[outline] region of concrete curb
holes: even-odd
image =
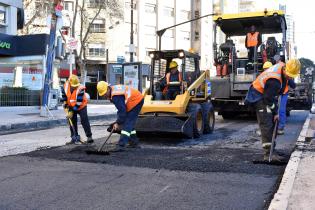
[[[294,151],[291,155],[290,159],[287,165],[278,190],[274,196],[272,200],[268,209],[269,210],[274,210],[287,209],[289,201],[290,196],[292,192],[294,183],[296,176],[297,172],[305,145],[305,137],[306,137],[310,122],[311,118],[311,114],[309,114],[304,124],[296,143],[296,147]]]
[[[50,119],[52,120],[37,121],[21,123],[18,123],[3,125],[0,126],[0,135],[13,134],[11,133],[23,132],[32,131],[50,128],[58,126],[67,125],[67,120],[65,119]],[[102,114],[98,115],[93,115],[89,116],[89,121],[105,120],[105,118],[115,118],[117,114]],[[80,120],[77,121],[80,122]]]

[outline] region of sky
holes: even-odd
[[[315,1],[311,0],[284,0],[283,3],[287,4],[289,12],[293,15],[295,22],[295,40],[297,47],[298,58],[303,57],[311,59],[315,63],[315,23],[314,19],[315,15]]]
[[[287,13],[293,16],[295,23],[295,43],[297,47],[297,57],[299,58],[303,57],[311,59],[315,63],[315,51],[314,53],[315,45],[315,21],[313,21],[315,16],[315,0],[255,0],[255,4],[260,8],[273,8],[278,7],[279,4],[286,5]]]

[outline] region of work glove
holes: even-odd
[[[69,110],[68,109],[66,116],[67,119],[72,119],[73,115],[73,111]]]
[[[64,109],[68,109],[69,107],[67,103],[64,103],[63,106]]]
[[[111,132],[114,128],[114,124],[117,124],[119,126],[118,129],[114,130],[113,133],[117,133],[120,134],[121,133],[121,129],[119,125],[115,122],[111,123],[107,129],[108,132]]]

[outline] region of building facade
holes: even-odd
[[[150,58],[147,52],[158,49],[158,39],[156,31],[197,17],[212,13],[212,0],[134,0],[133,10],[134,18],[133,24],[134,52],[134,60],[146,63],[150,63]],[[212,61],[211,57],[212,51],[212,18],[208,17],[203,19],[173,28],[167,30],[162,37],[161,49],[164,50],[178,49],[191,50],[201,55],[201,68],[204,69],[210,68]],[[109,50],[109,59],[112,63],[119,57],[124,57],[127,62],[130,58],[131,8],[131,0],[126,0],[124,3],[124,17],[121,23],[113,26],[111,30],[108,30],[108,34],[106,44]]]
[[[62,28],[62,32],[64,40],[73,37],[79,41],[77,49],[77,55],[83,50],[82,56],[87,71],[86,82],[96,82],[101,79],[106,79],[107,63],[114,63],[124,61],[129,62],[130,58],[130,50],[134,51],[134,61],[150,64],[149,51],[158,49],[158,42],[156,31],[169,26],[201,16],[212,13],[212,0],[134,0],[133,9],[133,35],[134,45],[130,48],[131,22],[131,0],[116,0],[120,7],[121,16],[111,15],[111,11],[107,9],[102,9],[95,19],[95,15],[98,11],[101,0],[78,0],[79,7],[75,7],[76,0],[64,0]],[[201,56],[201,69],[209,69],[213,63],[212,52],[212,17],[208,17],[200,20],[167,30],[162,38],[162,50],[177,49],[192,50]],[[50,17],[45,12],[39,15],[33,20],[36,8],[41,8],[44,12],[46,7],[45,2],[47,1],[34,0],[32,4],[25,9],[26,21],[30,23],[25,31],[30,34],[35,33],[48,33],[47,20]],[[64,62],[60,62],[60,76],[66,79],[69,74],[69,63],[66,55]],[[85,36],[86,31],[89,24],[91,26],[86,40],[81,43],[81,39]],[[77,8],[77,14],[76,19],[74,22],[75,12]]]
[[[295,33],[294,20],[289,12],[286,8],[285,2],[282,0],[267,0],[263,1],[245,0],[237,0],[233,1],[223,0],[215,0],[213,6],[214,11],[226,14],[231,13],[253,12],[258,11],[264,11],[265,9],[270,10],[283,10],[286,14],[287,31],[286,36],[286,46],[288,54],[288,57],[295,57],[297,49],[295,43]],[[245,47],[245,37],[234,37],[233,40],[238,50],[238,56],[243,57],[247,56],[247,51]],[[225,38],[223,34],[219,34],[219,43],[222,43]],[[276,39],[280,44],[282,41],[282,36],[275,35]],[[265,41],[269,35],[263,35],[263,41]]]

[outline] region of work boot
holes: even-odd
[[[74,143],[74,144],[79,145],[87,143],[82,141],[81,140],[80,135],[78,135],[77,134],[76,139]]]
[[[77,137],[76,136],[72,136],[70,141],[66,142],[66,145],[75,144]]]
[[[278,129],[277,134],[279,135],[283,135],[284,133],[284,129]]]
[[[128,139],[128,143],[127,148],[141,148],[139,144],[139,140],[136,135],[132,134],[134,135],[131,135],[129,141]]]
[[[286,158],[285,157],[278,154],[276,150],[275,149],[272,155],[271,160],[273,162],[285,162],[286,160]],[[265,150],[264,157],[263,156],[264,161],[268,161],[269,163],[269,158],[270,150]]]
[[[141,146],[139,145],[140,144],[132,141],[129,141],[128,146],[127,144],[127,148],[141,148]]]
[[[95,143],[94,142],[94,141],[92,137],[88,137],[86,142],[89,144]]]
[[[114,148],[111,150],[109,151],[112,152],[121,152],[125,151],[125,145],[122,145],[116,144]]]

